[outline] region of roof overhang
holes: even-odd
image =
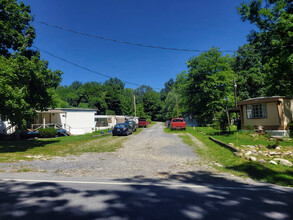
[[[38,110],[35,112],[40,113],[45,113],[43,114],[50,113],[67,113],[65,111],[58,109],[48,109],[50,110],[42,111]]]
[[[241,101],[238,102],[238,105],[243,105],[256,104],[263,103],[276,102],[280,102],[286,97],[277,96],[275,97],[266,97],[254,98]]]

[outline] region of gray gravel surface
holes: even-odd
[[[234,177],[229,174],[217,174],[208,161],[203,161],[199,156],[194,153],[194,148],[183,143],[181,138],[177,134],[164,133],[164,127],[162,123],[158,123],[150,127],[145,129],[140,133],[136,135],[131,135],[127,137],[115,137],[117,142],[126,138],[123,143],[123,147],[115,152],[107,153],[87,153],[77,156],[58,157],[50,160],[44,160],[38,159],[31,161],[24,161],[12,164],[6,163],[0,164],[0,169],[7,172],[21,168],[28,168],[32,170],[42,172],[53,176],[88,177],[115,178],[140,177],[147,178],[167,178],[173,175],[181,173],[198,172],[207,172],[231,178],[235,178],[241,181],[248,182],[253,182],[251,180]],[[192,136],[191,137],[198,147],[205,147],[203,143]],[[97,148],[99,142],[97,142]]]

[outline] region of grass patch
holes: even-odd
[[[137,129],[134,133],[133,131],[133,135],[136,135],[142,132],[143,128],[141,128],[137,127]]]
[[[199,132],[203,132],[210,136],[212,136],[218,140],[219,140],[228,144],[228,143],[232,143],[236,146],[245,145],[257,145],[261,144],[265,146],[272,145],[274,145],[276,141],[275,140],[271,141],[269,140],[270,136],[266,135],[258,135],[254,136],[253,132],[243,132],[241,131],[237,132],[237,131],[233,129],[235,133],[229,134],[219,134],[219,131],[210,127],[197,127],[195,130]],[[291,141],[285,138],[286,139],[278,141],[280,146],[286,147],[293,146],[293,141],[291,137]]]
[[[20,160],[32,160],[37,158],[40,159],[49,159],[56,156],[76,155],[89,152],[111,152],[116,150],[122,146],[122,142],[126,138],[122,137],[102,136],[93,138],[90,136],[93,134],[84,134],[86,135],[69,136],[65,137],[61,137],[50,139],[27,140],[9,141],[0,141],[0,162],[16,162]]]
[[[206,145],[206,147],[195,147],[195,152],[200,156],[207,161],[209,161],[212,165],[216,163],[223,165],[223,167],[221,167],[214,165],[214,167],[221,172],[228,172],[238,176],[245,177],[249,177],[255,180],[260,181],[268,182],[280,185],[287,186],[293,186],[293,168],[282,166],[277,166],[269,164],[263,164],[255,162],[248,161],[242,158],[236,156],[229,150],[217,144],[209,139],[210,134],[213,134],[217,131],[212,128],[206,127],[197,127],[194,129],[191,127],[187,127],[186,131],[171,131],[167,128],[164,129],[166,133],[182,133],[178,136],[183,139],[183,142],[191,146],[195,146],[195,144],[190,137],[185,134],[188,133],[194,136]],[[242,143],[248,145],[247,141]],[[227,143],[233,143],[231,140]],[[225,141],[222,139],[223,143]]]
[[[31,172],[32,170],[28,168],[22,168],[24,169],[20,169],[14,172]]]

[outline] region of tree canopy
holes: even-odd
[[[30,48],[36,35],[34,29],[30,24],[32,17],[30,14],[30,7],[21,2],[20,4],[15,0],[2,0],[0,3],[0,34],[1,38],[0,45],[0,95],[1,99],[0,108],[0,112],[1,118],[8,119],[12,125],[18,125],[19,128],[25,128],[33,120],[33,116],[36,114],[35,110],[43,110],[49,107],[54,107],[56,103],[54,92],[61,80],[61,71],[53,71],[48,68],[48,62],[40,59],[40,55],[38,51],[34,51]]]

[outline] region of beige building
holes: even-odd
[[[241,123],[241,129],[244,130],[254,129],[260,126],[267,132],[272,135],[279,136],[289,136],[289,123],[293,121],[293,98],[289,98],[278,96],[271,97],[266,97],[254,98],[238,102],[238,105],[240,109]]]

